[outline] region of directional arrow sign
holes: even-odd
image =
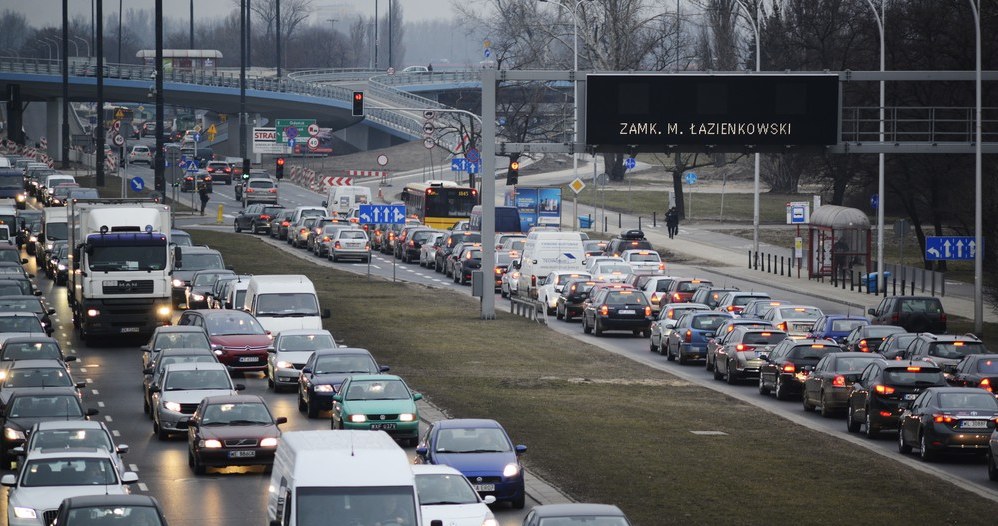
[[[129,179],[130,186],[134,191],[138,192],[142,191],[144,187],[144,181],[139,177],[133,177]]]
[[[970,236],[930,236],[926,238],[926,255],[925,259],[928,261],[937,260],[973,260],[976,256],[977,249],[975,238]]]
[[[455,158],[451,160],[451,171],[460,172],[467,171],[467,160],[463,158]]]
[[[405,205],[361,204],[358,215],[361,223],[378,223],[403,224],[405,220],[406,210]]]

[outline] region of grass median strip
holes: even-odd
[[[636,525],[725,523],[770,524],[791,520],[802,523],[897,523],[909,516],[930,524],[991,524],[995,503],[847,443],[803,427],[742,402],[557,333],[531,321],[499,312],[495,321],[480,321],[477,301],[467,296],[417,285],[384,281],[308,264],[249,235],[192,230],[195,241],[222,250],[227,263],[243,274],[303,273],[315,283],[323,306],[333,310],[326,327],[349,345],[366,348],[452,417],[486,417],[501,421],[516,442],[529,446],[523,460],[529,469],[581,501],[616,503],[627,512]],[[692,431],[721,431],[724,435],[696,435]]]

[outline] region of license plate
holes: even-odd
[[[259,358],[255,357],[240,357],[238,362],[242,363],[257,362]]]
[[[123,333],[137,333],[139,332],[139,328],[137,327],[123,327],[120,332]]]
[[[919,396],[915,393],[910,393],[912,394],[904,394],[903,399],[904,400],[909,401],[914,400]]]
[[[625,310],[620,310],[619,309],[618,314],[627,314],[632,315],[636,313],[636,311],[632,309],[623,309]]]
[[[495,491],[495,484],[477,484],[473,486],[474,490],[478,492],[491,492]]]
[[[228,455],[230,459],[231,458],[240,458],[255,457],[256,451],[252,450],[240,450],[238,451],[230,451]]]
[[[987,428],[988,421],[982,420],[962,420],[960,426],[961,428],[965,428],[978,429]]]
[[[371,424],[370,429],[373,430],[392,430],[396,429],[396,423],[384,423],[382,424]]]

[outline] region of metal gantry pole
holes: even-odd
[[[496,91],[497,71],[492,68],[485,68],[482,72],[482,111],[481,115],[482,131],[482,172],[481,183],[482,217],[482,255],[484,279],[489,280],[484,286],[481,304],[481,319],[492,320],[496,318],[494,293],[491,283],[494,278],[495,252],[495,179],[496,157]]]
[[[154,161],[154,187],[165,199],[166,191],[164,139],[165,129],[165,96],[163,92],[164,85],[163,74],[163,0],[155,0],[155,66],[155,127],[156,131]]]
[[[877,218],[877,290],[882,292],[886,286],[886,280],[884,274],[884,250],[885,211],[885,155],[882,151],[878,156],[878,187]],[[878,12],[873,0],[866,0],[874,13],[878,28],[880,41],[880,71],[885,72],[885,63],[884,0],[881,0],[881,11]],[[880,80],[879,142],[883,145],[885,138],[885,80]]]
[[[60,147],[61,169],[69,169],[69,143],[70,137],[69,120],[69,79],[68,56],[69,30],[68,1],[62,1],[62,36],[63,50],[62,73],[61,136]]]
[[[281,70],[281,58],[282,60],[281,51],[281,14],[280,7],[281,3],[280,0],[276,0],[275,5],[276,44],[276,75],[279,79],[282,73]]]
[[[974,16],[976,41],[975,112],[976,117],[975,128],[975,239],[974,274],[975,278],[974,289],[974,331],[977,335],[981,335],[983,331],[983,267],[982,196],[983,192],[982,183],[982,63],[980,11],[980,1],[969,0]]]
[[[753,201],[753,252],[758,254],[759,248],[760,206],[760,176],[761,154],[757,152],[754,155]],[[737,5],[743,10],[745,16],[749,21],[755,37],[756,72],[760,72],[761,68],[760,39],[758,21],[758,4],[756,14],[754,18],[742,0],[736,0]]]
[[[96,45],[97,65],[96,78],[97,100],[97,138],[95,157],[95,183],[98,188],[105,184],[105,178],[104,165],[105,155],[104,151],[105,143],[104,100],[104,84],[103,79],[104,75],[103,26],[103,18],[102,0],[98,0],[96,4]]]

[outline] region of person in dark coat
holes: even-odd
[[[672,207],[666,212],[666,216],[665,216],[668,233],[670,239],[674,238],[678,233],[679,217],[678,212],[675,207]]]
[[[200,215],[204,216],[206,206],[210,198],[208,194],[207,186],[204,182],[200,182],[198,186],[198,193],[200,200]]]

